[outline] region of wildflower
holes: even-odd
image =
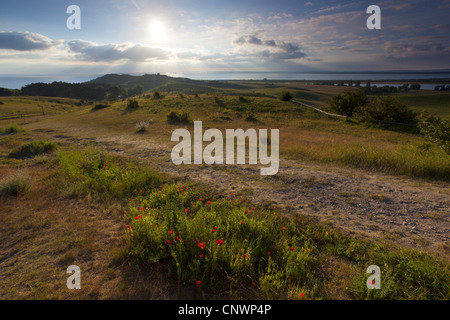
[[[197,239],[194,241],[198,244],[200,241],[201,240]]]
[[[219,228],[216,226],[213,228],[216,230]]]
[[[169,234],[173,234],[173,231],[171,230],[169,230]]]
[[[223,245],[223,240],[222,239],[218,239],[216,242],[217,244],[222,245]]]
[[[204,243],[199,243],[198,246],[200,248],[203,250],[205,247],[205,243],[203,242]]]
[[[176,240],[180,241],[180,239],[177,235]]]
[[[135,220],[138,220],[140,217],[138,214],[135,218]]]
[[[142,194],[143,192],[141,189],[140,193]]]
[[[207,201],[208,206],[210,203],[211,205],[211,201]]]
[[[244,221],[241,221],[241,224],[244,224]]]
[[[244,254],[243,257],[245,260],[247,258],[247,254]]]
[[[212,228],[211,233],[213,233],[217,230],[213,229]]]
[[[282,226],[282,230],[285,230],[287,228],[283,227]]]
[[[201,285],[201,281],[200,280],[196,282],[196,286],[199,287]]]
[[[292,252],[295,248],[293,246],[289,249],[291,249]]]
[[[245,210],[245,214],[248,214],[248,210]]]
[[[300,295],[303,299],[305,297],[304,293],[301,293]]]
[[[268,253],[268,256],[272,255],[271,254],[270,250]]]
[[[144,210],[143,206],[142,208],[141,206],[140,210]]]
[[[231,196],[233,196],[233,193],[230,193]]]
[[[130,225],[126,225],[126,228],[131,229],[131,226]]]
[[[131,197],[130,199],[129,197],[128,201],[132,201]]]
[[[201,199],[200,197],[199,201],[203,201],[202,197]]]
[[[185,212],[188,212],[189,209],[185,209]]]
[[[307,248],[306,251],[309,252],[311,250]]]
[[[246,202],[246,199],[243,199],[243,202]]]
[[[255,209],[256,208],[252,208],[253,212]]]
[[[199,254],[199,257],[202,258],[203,258],[203,254]]]
[[[171,240],[167,240],[167,243],[170,244],[171,244]]]

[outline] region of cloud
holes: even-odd
[[[306,55],[305,53],[301,52],[299,46],[291,43],[283,42],[277,42],[274,40],[263,40],[253,35],[249,36],[242,36],[235,40],[235,43],[240,45],[249,44],[259,46],[263,46],[279,50],[276,52],[274,52],[267,50],[261,52],[258,54],[265,56],[270,56],[276,59],[295,59],[305,57]]]
[[[31,33],[27,31],[23,32],[10,32],[0,31],[0,49],[7,49],[21,51],[28,51],[47,50],[61,43],[60,41],[54,41],[49,38],[39,34],[35,33]]]
[[[100,45],[92,42],[81,40],[72,40],[67,43],[70,52],[72,52],[76,54],[80,60],[95,61],[106,61],[129,60],[135,61],[158,60],[163,60],[168,59],[171,54],[170,52],[159,48],[154,48],[146,45],[136,44],[110,44]]]

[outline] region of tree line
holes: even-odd
[[[107,84],[79,83],[56,82],[56,81],[51,83],[34,83],[24,86],[20,90],[14,89],[0,88],[0,96],[18,96],[16,95],[31,96],[62,97],[96,101],[100,101],[108,99],[112,99],[125,98],[141,94],[143,93],[143,87],[139,85],[131,88],[126,88],[122,86],[114,86]]]

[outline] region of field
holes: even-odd
[[[449,203],[450,159],[442,149],[426,141],[418,130],[375,125],[370,123],[334,119],[296,104],[278,99],[281,92],[288,90],[299,100],[319,108],[325,107],[333,96],[349,88],[288,81],[205,82],[197,94],[195,85],[184,92],[169,86],[158,88],[159,98],[151,90],[135,97],[139,107],[130,109],[127,100],[104,101],[102,106],[75,99],[40,97],[0,97],[0,176],[0,236],[0,298],[5,299],[236,299],[449,299]],[[173,165],[170,151],[177,144],[170,139],[176,128],[186,128],[192,133],[194,120],[203,122],[203,129],[280,129],[280,168],[276,175],[260,176],[260,165]],[[411,92],[393,95],[416,111],[425,110],[440,117],[450,116],[450,94],[446,92]],[[82,269],[82,290],[71,291],[66,288],[66,267],[77,264]],[[366,269],[371,265],[381,266],[381,290],[368,290]],[[170,112],[187,116],[178,123],[166,121]]]

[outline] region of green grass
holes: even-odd
[[[9,153],[9,157],[14,158],[30,158],[46,153],[50,152],[56,149],[57,147],[56,143],[45,141],[32,141],[22,145]]]
[[[58,155],[58,170],[55,177],[58,180],[54,182],[59,185],[62,192],[70,196],[77,196],[84,195],[98,197],[103,199],[108,198],[124,198],[143,190],[146,190],[153,185],[158,185],[161,181],[161,177],[147,166],[139,167],[133,163],[118,157],[113,156],[103,151],[90,148],[84,149],[78,149],[74,147],[67,150],[62,150]]]
[[[426,94],[398,94],[394,95],[399,101],[410,106],[412,110],[419,112],[423,110],[441,117],[445,117],[450,115],[450,102],[449,104],[450,97],[450,93],[428,93]]]
[[[307,221],[304,216],[298,215],[291,219],[278,216],[275,210],[252,209],[243,199],[231,197],[211,198],[206,194],[180,184],[167,184],[155,189],[148,194],[135,197],[124,215],[128,218],[126,229],[127,246],[125,256],[132,261],[143,266],[149,263],[160,263],[166,266],[169,274],[176,283],[196,285],[200,281],[202,287],[217,293],[229,292],[240,298],[267,299],[300,299],[302,294],[309,299],[332,299],[327,288],[332,285],[332,276],[327,273],[327,261],[339,259],[355,273],[349,276],[351,285],[345,290],[350,297],[356,299],[446,299],[450,297],[447,282],[449,274],[448,266],[423,253],[410,250],[389,251],[382,246],[344,235]],[[364,272],[371,263],[380,266],[382,270],[382,290],[369,290],[365,285],[368,275]]]

